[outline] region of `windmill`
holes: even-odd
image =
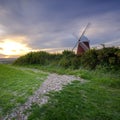
[[[86,31],[90,25],[90,23],[88,23],[87,26],[86,26],[78,40],[72,50],[73,51],[77,45],[77,55],[79,55],[90,49],[89,42],[89,41],[84,35]],[[87,39],[86,40],[82,40],[83,37]]]

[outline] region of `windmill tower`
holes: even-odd
[[[86,31],[90,25],[90,23],[88,23],[81,35],[73,48],[72,51],[74,50],[77,45],[77,55],[81,55],[82,54],[86,51],[90,49],[89,42],[89,41],[84,35]]]

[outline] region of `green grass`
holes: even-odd
[[[40,69],[51,72],[55,72],[61,74],[71,74],[77,76],[79,76],[85,79],[87,79],[88,82],[81,84],[80,82],[76,81],[64,87],[64,89],[58,92],[53,92],[49,94],[50,98],[49,102],[46,104],[42,106],[40,106],[36,104],[33,105],[31,111],[31,115],[29,116],[29,120],[119,120],[120,118],[120,76],[119,71],[113,72],[98,69],[93,71],[81,69],[79,70],[65,69],[58,67],[57,69],[54,67],[49,68],[51,67],[30,66]]]
[[[43,106],[33,105],[32,110],[32,114],[30,115],[28,120],[119,120],[120,118],[120,91],[119,91],[115,89],[111,91],[110,89],[106,89],[105,87],[99,86],[95,84],[92,82],[90,82],[82,84],[80,82],[76,81],[75,80],[72,84],[65,86],[63,90],[49,94],[50,98],[49,102]]]
[[[39,72],[37,73],[31,70],[22,69],[18,67],[14,67],[10,65],[6,65],[0,64],[0,115],[4,116],[5,115],[8,113],[14,108],[19,105],[24,103],[30,95],[32,95],[35,90],[39,87],[45,78],[46,78],[47,74],[46,74]]]
[[[118,71],[108,71],[104,69],[100,69],[92,70],[81,69],[83,68],[79,69],[76,69],[76,70],[68,68],[68,69],[63,68],[59,66],[54,66],[48,65],[48,66],[32,65],[27,65],[27,67],[32,68],[34,68],[39,69],[44,71],[53,73],[62,74],[74,75],[90,81],[94,81],[92,82],[97,83],[99,84],[107,87],[120,88],[120,70]]]

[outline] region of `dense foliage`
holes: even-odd
[[[98,50],[92,49],[79,56],[77,56],[74,52],[65,50],[62,54],[52,54],[45,52],[41,51],[37,52],[31,52],[27,54],[24,56],[22,56],[15,61],[14,64],[23,65],[31,64],[48,65],[60,66],[64,68],[68,68],[77,69],[82,67],[90,69],[94,69],[100,67],[107,69],[111,69],[115,70],[120,68],[120,50],[119,48],[109,47],[110,48],[96,49]]]
[[[101,66],[108,69],[119,69],[120,65],[120,49],[118,48],[111,47],[109,48],[105,48],[97,50],[93,50],[95,49],[87,51],[81,58],[82,63],[84,67],[90,68],[93,69],[97,67]]]
[[[58,55],[54,54],[50,54],[46,52],[40,51],[38,52],[31,52],[25,55],[18,58],[14,63],[15,64],[23,65],[30,64],[35,64],[46,65],[50,64],[53,60],[56,61],[60,58],[61,55],[57,54]]]

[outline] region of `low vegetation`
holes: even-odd
[[[26,55],[19,58],[14,62],[14,64],[21,65],[33,65],[37,64],[46,66],[50,65],[51,66],[59,66],[64,68],[77,69],[82,68],[93,69],[93,70],[97,68],[97,67],[101,67],[106,69],[109,70],[119,70],[120,68],[120,49],[118,48],[111,47],[109,48],[105,48],[97,50],[93,49],[90,50],[86,52],[82,55],[77,56],[74,52],[70,51],[63,51],[63,53],[61,54],[50,54],[46,52],[41,51],[39,52],[33,52],[26,54]]]
[[[119,71],[108,71],[105,69],[98,69],[94,70],[76,69],[77,70],[61,68],[59,66],[59,69],[54,67],[45,67],[35,66],[33,65],[28,67],[35,67],[46,71],[55,72],[61,74],[68,74],[78,76],[87,80],[87,82],[83,83],[76,81],[64,87],[62,91],[56,92],[52,92],[47,95],[51,98],[50,99],[48,103],[42,106],[36,105],[38,104],[33,104],[31,111],[31,115],[29,116],[29,120],[57,120],[108,120],[119,120],[120,116],[120,76]]]
[[[30,70],[22,69],[21,69],[18,67],[12,67],[14,66],[0,64],[0,116],[3,116],[10,112],[11,110],[17,106],[24,103],[30,95],[32,95],[35,90],[39,87],[45,78],[47,74],[40,73],[36,73]]]
[[[76,81],[73,82],[73,83],[66,86],[62,90],[58,92],[54,92],[49,94],[50,99],[48,103],[42,106],[36,105],[38,104],[33,104],[31,111],[32,112],[28,120],[119,120],[120,116],[120,92],[118,89],[108,88],[103,85],[98,84],[98,83],[91,80],[91,81],[84,83],[81,84],[80,82]]]
[[[13,67],[6,65],[0,65],[0,93],[1,91],[0,98],[0,107],[1,105],[0,111],[4,111],[0,114],[6,113],[13,108],[22,103],[24,103],[28,96],[34,92],[38,87],[41,83],[43,79],[46,75],[41,73],[36,73],[29,70],[20,70],[18,66],[23,66],[27,67],[40,69],[44,71],[55,72],[61,74],[68,74],[77,76],[86,79],[87,82],[81,84],[79,81],[75,81],[68,85],[64,87],[62,91],[56,92],[52,92],[47,94],[50,98],[47,104],[40,106],[36,104],[32,105],[31,113],[28,119],[31,120],[119,120],[120,116],[120,57],[120,49],[112,47],[110,48],[105,48],[97,50],[92,49],[88,51],[82,55],[78,56],[73,52],[69,51],[65,51],[61,54],[50,54],[46,52],[32,52],[18,58],[12,65],[18,65]],[[37,78],[42,78],[38,81]]]

